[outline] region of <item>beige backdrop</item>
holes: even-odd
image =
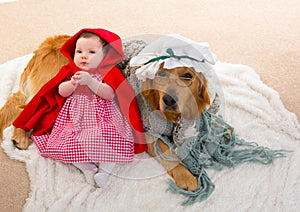
[[[142,0],[119,1],[115,0],[103,1],[96,0],[90,1],[71,0],[57,1],[20,0],[20,1],[0,4],[1,37],[0,42],[1,50],[0,64],[9,60],[32,52],[46,37],[57,34],[72,34],[85,27],[100,27],[108,29],[118,34],[123,38],[141,34],[162,34],[177,33],[197,41],[205,41],[209,42],[219,61],[232,63],[245,64],[256,70],[266,84],[278,91],[286,108],[300,117],[300,72],[299,68],[300,58],[300,4],[299,0],[243,0],[188,0],[184,1],[176,0],[162,0],[158,1]],[[24,164],[10,160],[0,147],[0,211],[21,211],[29,192],[29,183]]]

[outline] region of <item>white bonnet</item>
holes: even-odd
[[[211,65],[215,64],[216,60],[216,56],[211,52],[209,44],[205,42],[199,43],[188,39],[176,34],[164,36],[154,41],[145,47],[137,56],[133,57],[130,61],[130,66],[141,66],[136,71],[137,77],[141,80],[146,80],[146,78],[153,79],[161,64],[164,62],[164,68],[171,69],[177,67],[193,67],[196,72],[200,72],[204,73],[206,77],[211,76],[212,69]]]

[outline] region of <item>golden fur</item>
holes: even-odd
[[[210,102],[206,78],[204,77],[202,73],[196,73],[192,68],[182,67],[171,69],[163,69],[162,66],[153,80],[149,79],[142,83],[142,96],[147,99],[152,109],[158,113],[167,120],[171,122],[176,122],[178,117],[180,116],[190,120],[195,120]],[[197,189],[198,185],[197,179],[181,164],[179,162],[177,155],[170,153],[167,145],[159,139],[158,144],[162,151],[170,157],[174,158],[178,162],[173,162],[160,159],[159,161],[167,171],[170,176],[172,176],[177,185],[182,188],[188,190],[193,190]],[[153,137],[147,136],[149,147],[148,152],[151,156],[156,157],[153,144]],[[182,79],[186,79],[186,77],[193,79],[191,85],[187,86],[179,86],[177,82]],[[160,76],[171,78],[164,83],[157,84],[157,78]]]
[[[11,125],[12,123],[20,113],[24,107],[29,101],[38,91],[44,84],[57,74],[61,67],[69,61],[62,55],[61,55],[59,50],[61,46],[70,36],[66,35],[60,35],[58,36],[50,37],[45,40],[38,48],[34,53],[33,58],[29,62],[25,69],[20,78],[19,90],[15,93],[8,99],[6,103],[0,110],[0,137],[2,140],[2,134],[4,129]],[[30,138],[28,137],[26,132],[21,129],[14,128],[12,139],[16,147],[22,149],[27,149],[31,142]]]
[[[163,64],[162,64],[157,74],[158,78],[161,75],[167,75],[163,78],[172,78],[159,84],[155,82],[158,80],[155,77],[154,80],[148,79],[142,83],[142,93],[143,97],[147,99],[153,110],[158,110],[162,112],[168,121],[175,122],[180,114],[185,119],[191,120],[195,120],[210,102],[207,85],[207,81],[202,73],[196,73],[193,68],[183,67],[179,67],[172,69],[162,69]],[[191,81],[191,85],[187,86],[179,86],[177,81],[184,81],[185,78],[187,81]]]
[[[161,67],[159,71],[158,75],[163,72],[172,78],[166,83],[158,85],[156,79],[143,82],[142,87],[142,95],[147,98],[152,108],[158,112],[169,121],[175,122],[179,116],[189,119],[195,119],[209,103],[209,98],[206,79],[201,73],[197,73],[191,68],[182,67],[166,70]],[[12,123],[20,113],[26,104],[37,92],[45,83],[55,76],[62,66],[68,62],[66,58],[60,54],[59,50],[62,45],[70,36],[65,35],[61,35],[48,38],[44,41],[34,53],[33,57],[25,68],[20,80],[19,91],[9,98],[4,106],[0,109],[0,138],[2,138],[3,130],[12,124]],[[165,168],[169,175],[173,177],[177,185],[182,188],[188,190],[195,190],[198,185],[197,179],[182,165],[178,162],[173,162],[161,160],[159,161]],[[15,128],[12,139],[16,147],[22,149],[27,149],[32,141],[24,130]],[[192,83],[188,86],[178,86],[179,79],[189,77],[193,79]],[[153,146],[153,137],[147,136],[149,147],[148,151],[151,156],[156,157]],[[171,157],[177,158],[177,156],[170,153],[168,146],[159,140],[159,145],[162,150]]]

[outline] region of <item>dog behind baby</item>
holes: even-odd
[[[21,112],[22,110],[30,100],[39,90],[44,84],[57,74],[61,67],[67,63],[68,61],[60,52],[59,50],[62,45],[70,36],[66,35],[57,35],[59,36],[48,37],[45,41],[41,43],[37,50],[34,51],[34,55],[25,68],[20,78],[19,90],[10,97],[5,104],[0,110],[0,138],[2,140],[3,130],[13,123],[13,122]],[[12,140],[17,148],[22,149],[27,149],[32,141],[24,130],[16,128],[14,129]]]

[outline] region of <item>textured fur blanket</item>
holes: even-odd
[[[237,134],[244,139],[275,149],[289,149],[294,151],[285,158],[277,159],[271,164],[266,166],[259,164],[247,163],[234,168],[226,168],[221,171],[210,170],[209,174],[216,185],[215,191],[206,201],[185,207],[180,205],[186,198],[178,194],[174,194],[166,191],[169,177],[159,163],[146,154],[136,155],[134,162],[125,166],[118,166],[109,180],[108,185],[105,189],[95,188],[87,184],[82,174],[75,167],[41,157],[33,144],[28,150],[22,151],[14,148],[10,139],[12,127],[5,129],[2,147],[10,158],[24,162],[30,179],[31,191],[24,207],[24,211],[152,211],[270,211],[300,211],[299,199],[300,195],[300,126],[295,115],[285,109],[277,92],[266,86],[252,69],[246,66],[219,62],[214,67],[223,89],[226,106],[224,119],[235,127]],[[12,60],[0,65],[0,107],[2,107],[9,96],[18,89],[18,81],[21,73],[32,55],[26,56]]]

